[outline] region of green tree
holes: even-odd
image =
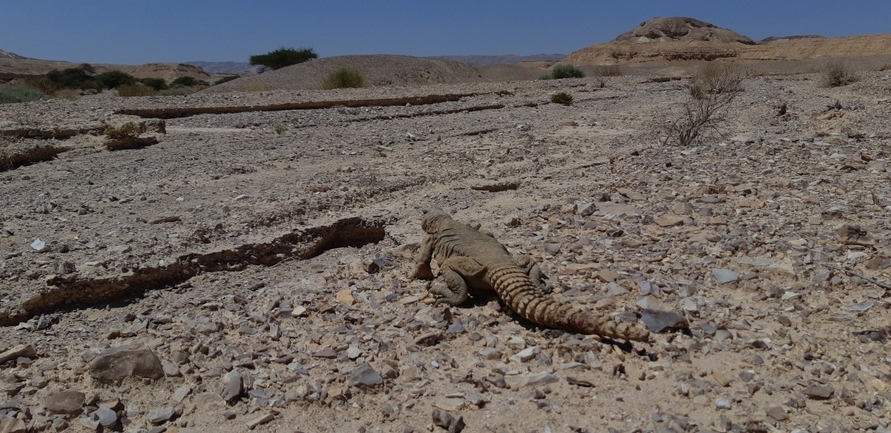
[[[296,64],[305,62],[318,57],[317,53],[312,48],[305,48],[297,49],[283,47],[265,54],[250,56],[249,61],[250,65],[262,65],[273,69],[277,69]]]
[[[94,78],[98,80],[107,88],[116,88],[122,85],[131,85],[136,83],[137,79],[131,75],[118,70],[114,70],[94,76]]]

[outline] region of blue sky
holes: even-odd
[[[747,0],[656,0],[578,1],[484,0],[338,1],[118,0],[0,0],[0,49],[39,59],[94,63],[137,64],[153,62],[218,61],[246,61],[250,55],[264,53],[280,47],[311,47],[322,57],[351,54],[400,54],[420,56],[448,55],[569,53],[595,43],[605,42],[655,16],[688,16],[728,28],[757,40],[770,36],[813,34],[832,36],[891,33],[891,0]]]

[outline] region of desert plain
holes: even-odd
[[[704,140],[684,147],[661,143],[660,124],[681,114],[701,59],[619,64],[623,74],[556,80],[512,79],[532,72],[375,56],[353,59],[382,81],[412,68],[395,60],[420,65],[408,84],[375,82],[363,89],[318,90],[299,66],[240,79],[187,96],[122,98],[106,94],[0,106],[0,359],[0,425],[5,431],[262,432],[603,432],[808,432],[887,431],[891,422],[891,361],[887,349],[891,279],[891,59],[872,53],[865,56],[798,59],[730,59],[749,71],[727,115]],[[459,307],[433,306],[428,282],[409,279],[421,239],[420,209],[441,206],[456,219],[493,233],[511,252],[533,256],[549,277],[556,298],[598,313],[644,322],[653,333],[650,343],[615,341],[538,327],[514,315],[491,293],[479,293]],[[131,348],[145,368],[109,379],[96,363],[108,348]],[[106,130],[129,123],[144,126],[145,144],[123,150],[110,146]],[[823,68],[829,60],[846,62],[858,79],[839,88],[822,85]],[[553,93],[572,94],[572,105],[551,103]]]

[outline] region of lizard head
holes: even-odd
[[[430,206],[422,209],[422,227],[426,233],[434,233],[442,220],[451,218],[442,209],[434,206]]]

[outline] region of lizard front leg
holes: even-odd
[[[431,263],[433,252],[433,244],[434,240],[432,235],[427,235],[421,243],[417,257],[416,269],[410,278],[419,279],[434,279],[435,277],[431,268]]]
[[[437,284],[430,288],[429,292],[437,298],[435,302],[436,305],[445,304],[455,306],[464,302],[467,298],[469,294],[468,281],[471,285],[478,286],[484,272],[485,268],[475,260],[468,257],[458,256],[446,259],[440,265],[440,272],[443,278],[445,284]]]

